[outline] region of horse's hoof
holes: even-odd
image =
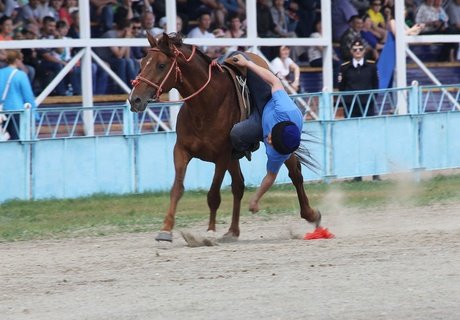
[[[238,236],[237,236],[230,232],[226,232],[219,240],[219,242],[226,243],[232,242],[236,242],[238,240]]]
[[[215,240],[217,238],[216,233],[216,231],[210,230],[208,230],[205,235],[205,238],[212,239],[210,240]]]
[[[162,241],[172,242],[173,241],[172,236],[172,232],[164,231],[160,231],[156,237],[155,236],[155,240],[159,242]]]
[[[317,217],[315,223],[315,227],[318,228],[320,226],[322,217],[321,214],[322,213],[318,210],[316,210],[317,214]]]

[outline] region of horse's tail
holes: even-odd
[[[314,135],[310,132],[302,132],[308,137],[302,139],[299,147],[294,153],[300,163],[313,171],[317,173],[320,169],[320,165],[306,146],[306,144],[315,143],[319,143],[319,138]]]

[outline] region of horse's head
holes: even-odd
[[[147,55],[141,60],[141,69],[136,79],[132,81],[133,87],[129,95],[128,99],[131,105],[131,111],[136,112],[144,111],[150,99],[159,100],[160,96],[163,92],[167,92],[175,86],[180,77],[180,71],[177,60],[179,56],[185,56],[177,47],[182,44],[181,38],[177,36],[171,37],[164,33],[158,39],[149,34],[147,36],[151,47],[148,51]]]

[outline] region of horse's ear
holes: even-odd
[[[147,32],[147,36],[149,43],[152,49],[153,48],[154,48],[158,46],[158,43],[156,38],[152,35],[150,34],[152,33]]]
[[[164,32],[163,31],[162,38],[162,42],[163,46],[167,48],[167,47],[171,47],[170,41],[170,37]]]

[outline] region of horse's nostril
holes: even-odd
[[[134,104],[137,105],[141,104],[142,101],[141,98],[137,97],[134,99]]]

